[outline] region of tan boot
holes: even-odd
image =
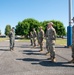
[[[72,59],[72,60],[67,63],[74,63],[74,59]]]
[[[56,62],[56,59],[54,58],[51,59],[52,62]]]
[[[14,50],[14,48],[11,49]]]
[[[33,46],[33,48],[36,48],[36,46]]]
[[[39,52],[43,51],[44,50],[39,50]]]
[[[49,57],[51,58],[47,58],[47,60],[51,60],[53,58]]]

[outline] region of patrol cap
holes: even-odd
[[[50,22],[46,24],[50,25],[49,24],[53,25],[53,22]]]

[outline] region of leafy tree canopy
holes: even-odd
[[[11,25],[6,25],[5,30],[5,34],[8,35],[11,29]]]
[[[24,19],[22,22],[18,22],[17,26],[16,24],[16,30],[15,28],[16,35],[25,35],[25,36],[29,35],[30,31],[34,31],[33,30],[34,27],[38,33],[39,29],[39,27],[42,26],[44,31],[46,32],[47,23],[49,22],[53,22],[54,25],[52,26],[55,28],[57,35],[62,36],[66,35],[66,31],[64,26],[62,22],[54,20],[52,20],[40,22],[39,21],[32,18],[26,18],[28,19]]]

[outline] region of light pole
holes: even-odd
[[[70,47],[72,44],[72,27],[71,23],[72,17],[72,0],[69,0],[69,26],[67,28],[67,47]]]

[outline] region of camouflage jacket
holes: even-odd
[[[44,31],[42,29],[39,33],[38,37],[42,39],[44,38]]]
[[[37,34],[35,30],[33,33],[33,38],[36,38],[37,36]]]
[[[53,27],[48,30],[48,34],[47,37],[48,35],[48,40],[56,40],[56,32],[54,28]]]
[[[74,46],[74,25],[72,28],[72,43]]]
[[[30,38],[33,38],[33,34],[31,32],[30,34]]]

